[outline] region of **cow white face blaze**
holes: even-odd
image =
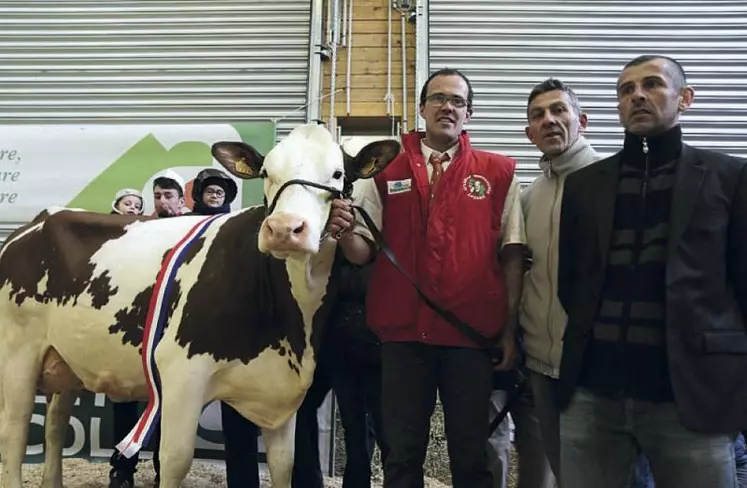
[[[344,179],[344,154],[326,129],[318,125],[307,125],[299,128],[278,144],[265,158],[263,167],[264,189],[271,212],[262,224],[259,236],[259,250],[284,258],[297,253],[316,253],[329,215],[333,193],[329,190],[342,191]],[[324,189],[302,184],[301,182],[312,182],[328,188]],[[288,184],[294,180],[300,183]]]
[[[373,142],[361,150],[355,158],[346,155],[324,127],[314,124],[307,124],[296,128],[264,157],[247,144],[224,142],[214,144],[212,150],[214,156],[227,170],[236,176],[246,179],[259,177],[264,179],[264,192],[269,213],[262,224],[258,239],[258,247],[261,252],[267,252],[278,258],[301,258],[318,252],[321,240],[330,212],[332,199],[343,190],[345,180],[353,181],[358,178],[370,178],[385,168],[399,152],[399,144],[393,140]]]

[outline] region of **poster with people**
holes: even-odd
[[[212,143],[223,140],[242,140],[250,143],[262,153],[268,152],[274,145],[276,137],[275,124],[271,122],[195,125],[35,125],[3,126],[3,140],[0,144],[0,223],[22,223],[30,221],[43,209],[52,206],[73,207],[108,213],[114,193],[123,188],[134,188],[142,191],[145,198],[145,215],[153,213],[152,192],[152,178],[161,171],[170,169],[178,173],[188,184],[184,195],[190,200],[192,181],[199,170],[208,167],[221,167],[213,160],[210,150]],[[235,209],[262,202],[261,181],[239,182],[239,194],[234,203]],[[187,201],[187,207],[191,207],[191,201]]]

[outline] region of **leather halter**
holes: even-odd
[[[330,186],[307,180],[299,179],[291,179],[282,184],[278,190],[269,206],[265,195],[264,199],[265,213],[265,218],[269,217],[274,211],[280,196],[284,190],[293,185],[300,185],[306,187],[311,187],[323,190],[329,193],[328,201],[336,199],[347,199],[351,198],[353,189],[352,181],[344,177],[343,187],[342,191]],[[320,243],[328,238],[330,233],[325,230],[320,237]],[[339,233],[335,238],[340,238]]]

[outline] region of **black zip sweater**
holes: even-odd
[[[671,204],[677,164],[682,146],[680,126],[676,126],[659,136],[648,138],[626,134],[624,146],[621,152],[619,178],[605,280],[594,325],[593,336],[587,347],[580,379],[580,385],[606,397],[619,398],[626,397],[658,402],[674,401],[669,375],[666,351],[665,275]]]

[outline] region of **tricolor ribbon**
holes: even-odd
[[[217,218],[222,215],[218,214],[201,220],[189,230],[179,243],[169,251],[158,273],[149,305],[143,336],[142,353],[142,362],[149,392],[149,400],[146,409],[133,429],[116,447],[122,456],[130,458],[140,451],[141,447],[147,444],[161,417],[161,383],[159,373],[155,361],[155,350],[162,337],[167,315],[168,305],[167,301],[172,289],[174,278],[191,245],[201,237],[209,225]]]

